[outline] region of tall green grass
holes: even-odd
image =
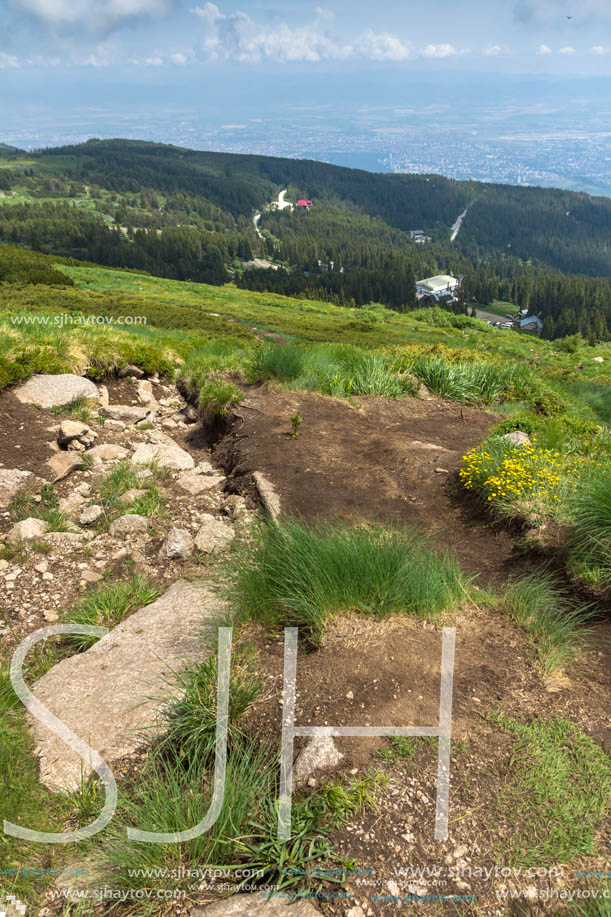
[[[295,520],[284,520],[278,526],[268,525],[262,528],[259,537],[237,558],[233,596],[239,613],[260,619],[270,626],[296,626],[303,629],[312,642],[320,642],[326,621],[336,614],[354,611],[382,618],[392,613],[410,613],[421,617],[438,618],[456,606],[464,595],[464,579],[457,562],[451,554],[435,552],[424,537],[413,532],[374,526],[334,526],[323,523],[309,529]]]
[[[67,614],[64,620],[65,623],[113,627],[132,612],[153,602],[160,595],[160,590],[144,577],[134,576],[125,582],[105,583],[89,593],[72,609]],[[97,642],[97,637],[74,633],[66,638],[69,645],[79,652],[84,651]]]
[[[569,543],[569,562],[571,569],[592,584],[611,589],[611,465],[591,466],[580,478],[577,486],[570,496],[568,506],[568,512],[572,520],[573,534]]]
[[[511,584],[506,588],[501,604],[516,623],[524,629],[535,652],[542,670],[547,674],[568,668],[579,652],[588,634],[587,623],[591,614],[585,609],[578,606],[553,574],[537,572]]]

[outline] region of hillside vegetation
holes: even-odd
[[[137,141],[109,140],[25,153],[0,149],[0,238],[42,251],[113,266],[141,269],[169,278],[219,284],[232,280],[245,288],[357,306],[377,301],[402,312],[415,306],[415,279],[439,273],[464,274],[462,312],[467,304],[487,305],[498,299],[542,314],[549,339],[579,332],[591,340],[606,340],[611,324],[611,200],[570,192],[453,181],[439,176],[383,175],[307,161],[201,152]],[[310,212],[268,209],[283,187],[290,202],[305,196],[315,202]],[[420,247],[408,235],[412,229],[425,229],[433,241]],[[450,226],[466,208],[467,214],[457,239],[450,243]],[[270,261],[277,270],[253,265],[253,257]],[[263,213],[257,232],[252,220],[255,212]]]

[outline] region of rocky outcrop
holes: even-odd
[[[62,448],[70,450],[81,451],[91,447],[97,437],[97,433],[90,428],[87,424],[80,422],[67,419],[61,422],[58,434],[58,443]]]
[[[38,405],[43,408],[50,408],[56,406],[66,406],[77,398],[82,398],[98,400],[99,394],[96,385],[90,380],[80,376],[72,374],[44,375],[39,374],[32,376],[24,383],[14,390],[15,397],[22,403]]]
[[[158,733],[161,726],[159,714],[167,699],[174,673],[202,660],[206,653],[206,641],[215,642],[211,624],[223,610],[223,605],[211,588],[179,580],[156,602],[139,610],[116,626],[110,633],[85,652],[63,660],[36,682],[32,691],[41,702],[102,756],[109,765],[132,753]],[[32,720],[32,729],[40,765],[40,780],[49,788],[65,787],[76,788],[80,785],[82,766],[87,774],[90,769],[80,757],[37,720]]]

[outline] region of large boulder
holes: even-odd
[[[4,509],[9,506],[13,499],[20,494],[25,493],[39,493],[45,482],[40,478],[28,471],[13,469],[0,468],[0,509]]]
[[[180,580],[172,585],[158,600],[131,615],[85,652],[73,655],[61,661],[34,684],[33,693],[44,705],[101,755],[109,765],[132,753],[158,735],[162,726],[160,711],[167,701],[176,673],[201,661],[207,654],[207,644],[216,652],[213,624],[223,612],[223,605],[214,592],[205,586]],[[81,784],[81,768],[88,775],[90,766],[38,720],[32,720],[32,729],[40,764],[40,780],[49,788],[68,787],[76,790]]]
[[[14,390],[15,397],[22,403],[39,405],[44,408],[67,405],[77,398],[83,398],[98,400],[99,394],[96,385],[90,380],[74,374],[68,374],[48,375],[38,374],[33,376]]]

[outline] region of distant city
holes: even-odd
[[[29,117],[6,117],[0,140],[26,149],[81,142],[91,137],[125,137],[158,141],[191,148],[311,159],[378,172],[438,173],[452,178],[562,188],[611,197],[611,99],[600,89],[562,97],[563,86],[540,88],[528,103],[528,85],[513,92],[507,87],[501,100],[479,98],[464,102],[452,97],[451,88],[441,97],[425,85],[395,94],[391,104],[377,105],[370,100],[300,104],[289,103],[286,96],[276,101],[272,111],[262,103],[247,101],[232,108],[231,121],[224,112],[198,103],[191,95],[177,108],[151,100],[135,109],[127,99],[123,106],[76,106],[68,113],[48,112],[32,103]]]

